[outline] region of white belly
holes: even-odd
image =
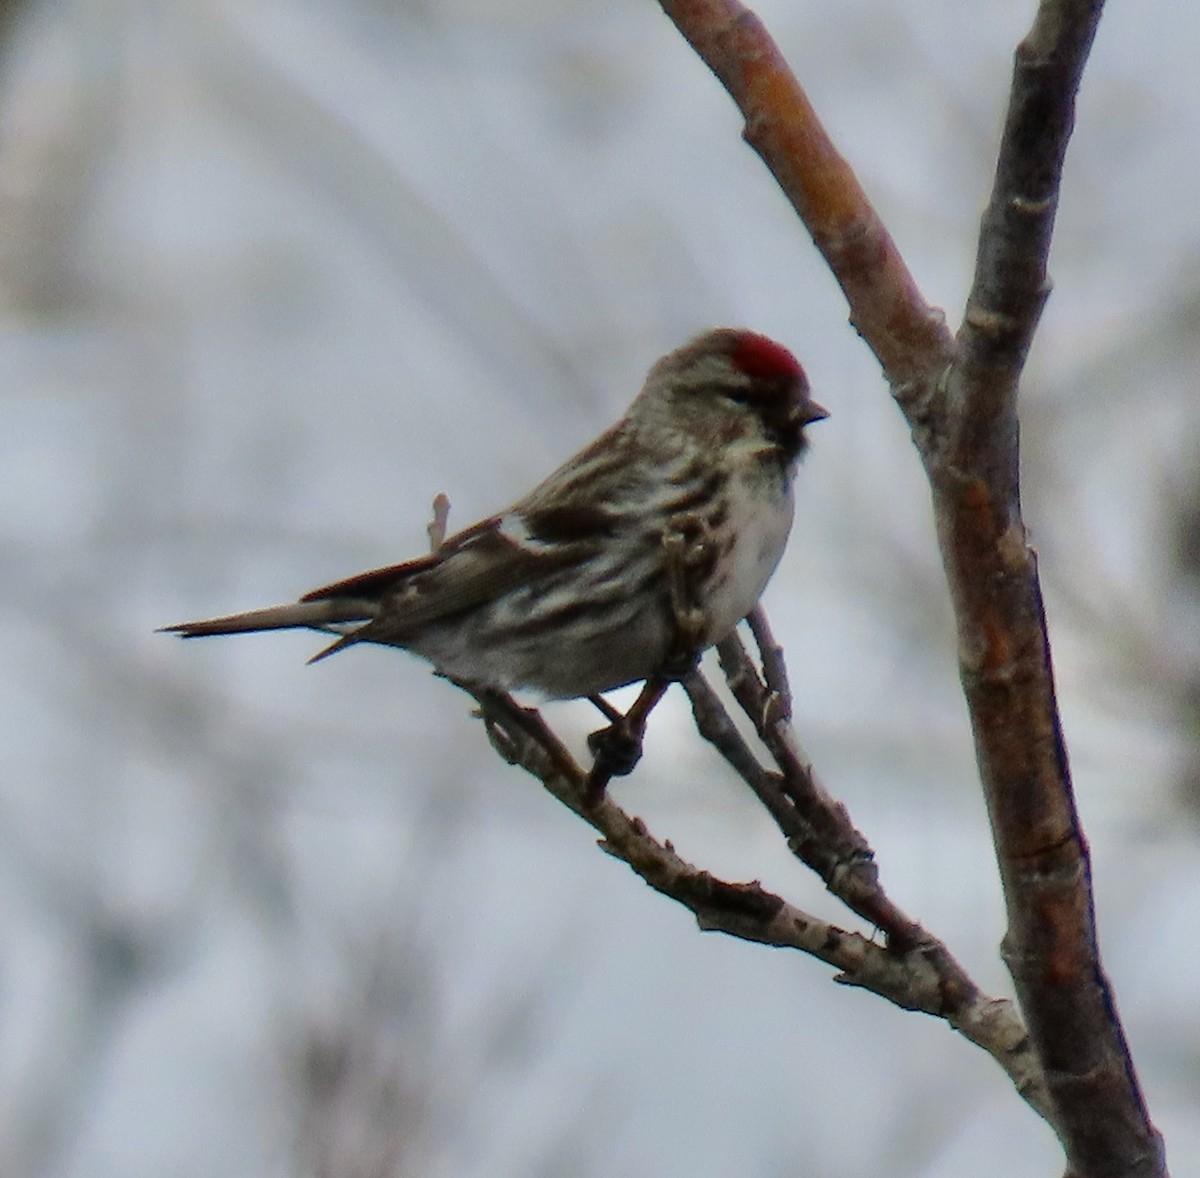
[[[753,609],[782,556],[793,520],[794,502],[790,480],[782,497],[778,486],[763,485],[761,475],[753,480],[743,479],[731,491],[731,506],[728,522],[735,537],[730,559],[722,563],[726,575],[715,583],[705,603],[710,641],[720,641]]]

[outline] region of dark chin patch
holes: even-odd
[[[772,414],[769,410],[763,413],[764,431],[773,443],[778,446],[785,464],[791,462],[803,452],[807,444],[802,423],[791,412]]]
[[[764,434],[781,452],[781,459],[786,465],[805,449],[804,419],[798,410],[804,393],[803,386],[798,386],[795,376],[766,378],[760,376],[750,388],[725,393],[732,400],[745,406],[754,413]]]

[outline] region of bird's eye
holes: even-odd
[[[796,378],[791,376],[759,378],[739,386],[728,386],[723,390],[728,398],[735,402],[745,404],[761,404],[775,401],[786,395],[798,396],[800,392]]]

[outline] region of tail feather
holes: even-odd
[[[161,628],[161,632],[176,633],[185,638],[189,638],[295,628],[309,628],[319,630],[342,624],[369,621],[376,615],[377,603],[360,598],[336,597],[322,600],[289,604],[204,620],[181,623]]]
[[[309,666],[325,659],[352,644],[360,640],[357,630],[353,632],[339,636],[334,642],[323,648],[316,654],[307,660]]]

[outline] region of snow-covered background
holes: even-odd
[[[505,504],[620,413],[654,357],[713,323],[754,325],[798,351],[832,420],[814,429],[793,542],[766,600],[789,655],[802,739],[875,847],[892,896],[942,936],[983,986],[1008,992],[997,950],[1004,922],[972,760],[922,478],[904,428],[827,272],[740,131],[734,107],[650,0],[159,0],[27,1],[0,32],[0,1162],[5,1178],[535,1177],[605,1175],[993,1176],[1057,1173],[1057,1146],[988,1059],[937,1024],[836,986],[817,962],[698,933],[689,919],[596,849],[588,830],[492,753],[464,698],[402,652],[362,649],[306,669],[316,638],[292,634],[183,645],[152,630],[175,620],[290,599],[314,585],[421,551],[433,494],[448,492],[455,526]],[[1052,264],[1056,285],[1024,386],[1026,514],[1042,558],[1066,728],[1094,862],[1105,959],[1175,1175],[1200,1174],[1200,754],[1200,403],[1196,395],[1200,301],[1200,82],[1196,15],[1159,0],[1108,12],[1082,96]],[[1034,8],[908,0],[772,0],[760,9],[894,233],[927,296],[956,319],[966,293],[1014,47]],[[673,697],[654,718],[644,763],[615,793],[690,858],[733,878],[756,878],[835,920],[843,918],[693,731]],[[595,715],[557,704],[550,716],[580,744]]]

